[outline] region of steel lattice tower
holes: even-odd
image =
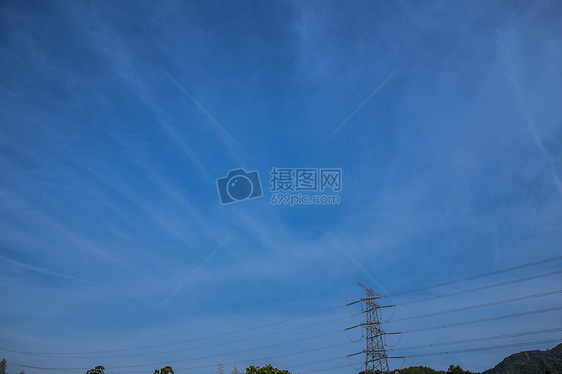
[[[366,293],[366,297],[361,299],[363,312],[365,313],[366,321],[362,325],[365,331],[366,342],[365,357],[365,374],[386,373],[390,372],[387,360],[387,355],[385,350],[384,337],[385,333],[381,326],[381,307],[375,300],[381,297],[371,289],[359,283]]]

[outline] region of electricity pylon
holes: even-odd
[[[386,373],[390,372],[387,360],[387,355],[385,350],[384,337],[385,333],[381,326],[381,307],[375,300],[381,297],[371,289],[359,283],[366,293],[365,297],[361,299],[362,305],[362,309],[365,314],[366,320],[362,325],[365,331],[366,343],[366,348],[363,352],[365,355],[365,374]]]

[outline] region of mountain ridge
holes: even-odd
[[[420,366],[414,366],[390,371],[391,373],[408,374],[562,374],[562,342],[555,347],[543,351],[539,350],[535,350],[523,351],[509,355],[492,368],[486,370],[480,373],[472,372],[464,370],[458,366],[451,365],[447,371],[436,370],[432,368]],[[363,371],[359,374],[365,374]]]
[[[562,374],[562,343],[554,347],[543,351],[538,350],[524,351],[510,355],[503,360],[494,367],[481,373],[484,374],[541,374],[545,373],[556,374]]]

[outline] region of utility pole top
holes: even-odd
[[[374,291],[372,289],[365,286],[360,282],[358,282],[358,285],[361,286],[368,296],[370,294],[374,294]]]

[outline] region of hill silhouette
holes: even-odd
[[[545,351],[534,350],[532,351],[525,351],[513,354],[507,357],[493,368],[485,371],[481,374],[541,374],[545,373],[554,374],[562,374],[562,343],[553,348]]]
[[[543,351],[538,350],[528,351],[524,351],[510,355],[504,359],[494,367],[483,372],[480,374],[562,374],[562,343],[550,349]],[[451,365],[447,371],[435,370],[429,367],[415,366],[401,369],[391,370],[390,373],[409,374],[444,374],[471,373],[456,366]],[[359,374],[366,374],[362,370]],[[379,374],[376,370],[374,374]]]

